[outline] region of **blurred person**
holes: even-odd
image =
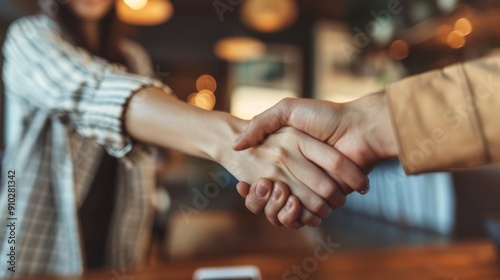
[[[39,15],[19,19],[10,26],[4,46],[4,80],[6,95],[23,110],[8,122],[21,128],[16,135],[11,135],[4,161],[4,171],[15,171],[15,178],[4,178],[4,185],[15,186],[15,211],[11,213],[1,210],[0,219],[16,216],[14,229],[0,228],[0,263],[10,265],[8,269],[1,269],[0,277],[43,274],[80,274],[86,269],[137,265],[144,261],[151,232],[152,210],[151,201],[155,184],[151,145],[175,149],[188,154],[220,163],[242,181],[251,182],[260,177],[285,182],[302,201],[305,210],[295,226],[309,225],[316,226],[331,213],[331,207],[340,207],[345,201],[344,193],[353,189],[363,193],[367,188],[367,176],[346,159],[342,166],[331,167],[325,159],[343,157],[335,149],[292,128],[284,128],[268,139],[265,144],[241,153],[232,150],[232,140],[248,123],[226,113],[206,111],[180,101],[173,96],[169,88],[153,78],[151,62],[142,47],[122,36],[115,15],[114,0],[72,0],[52,2],[58,8],[55,16]],[[7,209],[7,191],[1,191],[0,208]],[[273,196],[279,204],[289,194],[274,192]]]
[[[237,139],[234,145],[234,150],[244,150],[261,142],[266,136],[283,127],[293,127],[334,147],[367,173],[378,163],[386,159],[398,157],[406,173],[411,174],[440,171],[449,171],[496,163],[500,163],[500,63],[500,57],[496,56],[454,65],[405,79],[387,86],[386,91],[370,95],[349,103],[339,104],[327,101],[296,99],[286,99],[267,111],[254,118],[246,129]],[[273,224],[293,225],[301,208],[301,201],[291,194],[285,207],[280,207],[274,201],[254,196],[255,189],[264,187],[269,190],[273,185],[273,180],[262,179],[257,181],[251,186],[244,182],[240,182],[237,187],[240,194],[246,198],[246,206],[254,213],[265,211]],[[285,183],[276,182],[275,187],[280,188],[282,192],[289,192]],[[343,158],[337,157],[331,166],[343,165]]]

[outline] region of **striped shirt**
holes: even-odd
[[[127,39],[119,45],[135,74],[130,74],[124,66],[109,62],[73,45],[51,18],[43,15],[20,18],[10,26],[3,49],[5,59],[3,76],[8,102],[23,110],[7,121],[18,128],[8,144],[3,164],[2,184],[0,188],[0,277],[44,274],[71,275],[82,274],[84,267],[78,218],[78,208],[83,204],[104,152],[119,159],[115,204],[107,242],[106,255],[107,266],[121,267],[139,264],[144,258],[150,237],[155,183],[154,178],[154,162],[151,149],[135,143],[124,133],[124,111],[131,96],[140,89],[147,86],[157,86],[170,93],[169,89],[154,78],[150,60],[141,47]],[[15,211],[8,211],[8,190],[15,184]],[[3,225],[7,221],[15,222],[15,231]],[[7,171],[15,171],[14,181],[7,178]],[[12,260],[11,253],[15,253],[15,263],[8,263]],[[14,264],[13,272],[9,269]]]

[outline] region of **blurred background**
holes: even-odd
[[[383,89],[386,84],[414,74],[495,53],[500,44],[500,1],[490,0],[348,0],[116,0],[119,18],[127,23],[130,37],[142,44],[151,55],[156,75],[174,90],[178,97],[204,109],[227,111],[247,120],[286,97],[304,97],[346,102]],[[258,254],[281,256],[293,254],[310,254],[318,236],[331,236],[339,251],[374,250],[404,246],[422,246],[488,238],[486,222],[500,212],[500,168],[496,166],[454,173],[433,174],[409,177],[405,176],[398,162],[387,162],[371,173],[372,190],[365,198],[353,193],[344,209],[335,212],[319,229],[304,229],[297,231],[274,228],[264,218],[253,215],[244,206],[244,200],[238,196],[234,188],[236,181],[220,166],[171,151],[161,151],[158,156],[158,180],[157,219],[154,243],[151,248],[152,262],[180,262]],[[9,22],[38,10],[37,1],[12,1],[0,0],[0,41],[4,38]],[[17,113],[1,95],[1,149],[9,135],[8,116]]]

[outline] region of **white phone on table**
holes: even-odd
[[[254,266],[237,266],[235,267],[201,268],[195,271],[193,278],[193,280],[261,280],[261,274],[258,268]]]

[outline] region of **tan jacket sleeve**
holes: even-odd
[[[428,72],[387,86],[387,100],[399,148],[400,159],[405,169],[408,174],[459,169],[500,162],[500,57],[492,57],[455,65],[436,71]]]

